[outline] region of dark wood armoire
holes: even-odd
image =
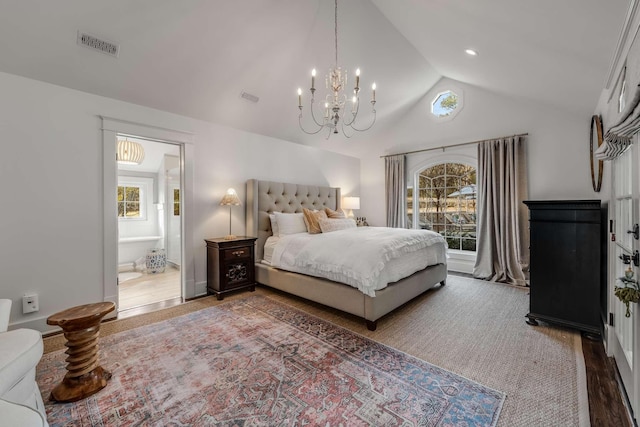
[[[538,325],[537,320],[574,328],[593,334],[600,334],[602,329],[601,290],[606,282],[606,210],[601,205],[601,200],[542,200],[523,202],[529,207],[530,253],[530,311],[527,315],[527,324]]]

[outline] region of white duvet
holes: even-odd
[[[313,234],[303,233],[281,236],[275,245],[271,261],[272,267],[323,278],[347,284],[357,288],[366,295],[375,296],[375,291],[431,265],[446,263],[446,242],[440,234],[425,230],[414,230],[380,227],[359,227],[327,233]]]

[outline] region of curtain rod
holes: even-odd
[[[445,151],[445,149],[450,148],[480,143],[493,140],[509,138],[521,136],[528,136],[528,133],[523,133],[521,134],[517,134],[503,137],[487,139],[474,141],[443,146],[417,150],[406,152],[384,155],[380,156],[380,158],[384,158],[399,155],[404,155],[417,153],[431,151],[436,150],[440,150]]]

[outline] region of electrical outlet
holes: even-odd
[[[37,312],[39,309],[38,295],[36,294],[25,294],[23,297],[23,314],[34,312]]]

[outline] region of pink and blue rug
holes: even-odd
[[[48,401],[51,389],[63,378],[65,371],[65,355],[62,350],[44,355],[38,367],[37,377],[46,405],[50,426],[376,426],[495,426],[505,398],[504,394],[288,306],[260,296],[251,296],[246,299],[228,302],[183,316],[100,338],[100,358],[103,367],[112,372],[113,377],[105,389],[82,401],[66,404],[54,404]]]

